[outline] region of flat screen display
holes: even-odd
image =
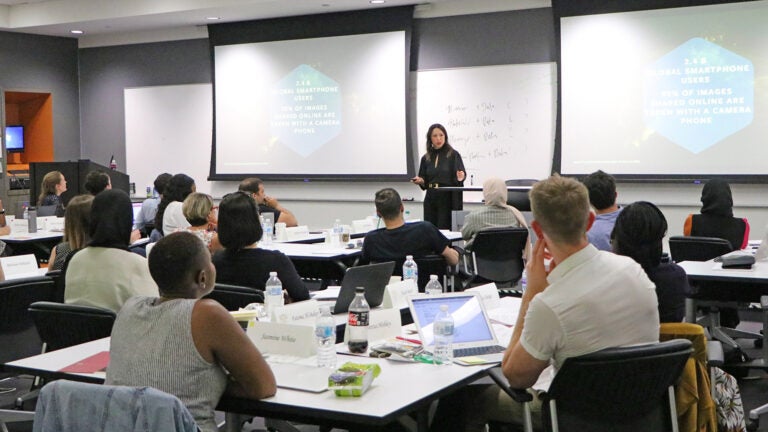
[[[23,126],[6,126],[5,140],[6,150],[8,152],[24,152],[24,130]]]

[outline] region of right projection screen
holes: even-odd
[[[767,174],[768,146],[768,27],[768,2],[743,2],[730,4],[569,17],[561,19],[561,173],[568,175],[586,174],[599,169],[627,178],[664,179],[713,175],[750,176]]]

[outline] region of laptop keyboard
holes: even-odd
[[[457,349],[454,350],[454,357],[465,357],[486,355],[491,354],[495,354],[504,352],[505,347],[498,345],[494,345],[492,346],[488,346],[476,347]]]

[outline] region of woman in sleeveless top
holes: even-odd
[[[213,290],[217,273],[210,260],[210,254],[196,236],[187,232],[175,232],[158,241],[149,257],[149,271],[159,287],[160,297],[135,297],[126,302],[119,314],[113,328],[110,346],[110,362],[105,383],[113,385],[150,386],[178,397],[187,407],[203,432],[217,431],[213,410],[223,394],[260,400],[276,393],[275,376],[257,348],[230,314],[218,302],[202,298]]]
[[[733,218],[733,203],[731,190],[729,184],[722,179],[712,179],[706,183],[702,190],[701,200],[702,206],[700,214],[688,216],[684,224],[684,235],[691,236],[717,237],[729,240],[732,250],[745,249],[749,238],[749,225],[746,218]]]

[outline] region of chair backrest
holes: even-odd
[[[520,211],[531,211],[529,195],[529,190],[508,190],[507,197],[507,204],[516,208]],[[506,186],[531,186],[539,180],[533,179],[511,179],[505,181]]]
[[[543,398],[544,422],[548,425],[554,404],[559,428],[568,431],[572,430],[587,431],[600,430],[623,431],[669,431],[677,420],[670,415],[670,398],[674,399],[669,389],[677,382],[692,351],[691,342],[683,338],[653,344],[607,349],[581,356],[567,359],[557,373],[547,393]]]
[[[264,292],[253,288],[240,286],[217,283],[213,291],[204,298],[214,299],[221,304],[229,311],[235,311],[252,303],[264,303]]]
[[[46,351],[48,352],[110,336],[112,328],[116,318],[116,313],[111,310],[97,307],[41,301],[33,303],[29,306],[29,312],[32,316],[40,338],[46,345]]]
[[[65,279],[63,272],[63,270],[54,270],[47,273],[46,272],[46,276],[53,280],[54,284],[54,295],[51,301],[59,303],[64,303]]]
[[[466,210],[451,210],[451,231],[460,232],[465,223],[465,217],[472,211]]]
[[[28,309],[31,304],[37,301],[51,301],[54,296],[54,283],[50,278],[44,277],[20,279],[0,282],[0,363],[40,354],[42,350],[42,343],[35,329],[34,323]]]
[[[139,430],[192,432],[197,430],[193,416],[177,397],[150,387],[135,387],[92,384],[63,380],[58,380],[49,383],[42,388],[35,412],[33,431],[38,432],[53,430],[70,430],[127,431]]]
[[[730,252],[733,250],[729,241],[725,239],[713,237],[683,236],[673,236],[669,238],[669,244],[671,257],[675,262],[688,261],[706,261]]]
[[[475,273],[479,278],[498,283],[510,282],[515,283],[522,275],[524,267],[523,255],[528,239],[528,228],[516,227],[514,228],[492,228],[479,231],[472,242],[472,251],[474,255]]]
[[[442,255],[428,255],[423,257],[413,258],[418,267],[418,279],[417,283],[419,292],[424,292],[426,284],[429,282],[431,273],[437,275],[443,287],[445,293],[450,271],[445,259]],[[402,268],[405,258],[395,260],[395,266],[393,272],[393,276],[402,276]]]

